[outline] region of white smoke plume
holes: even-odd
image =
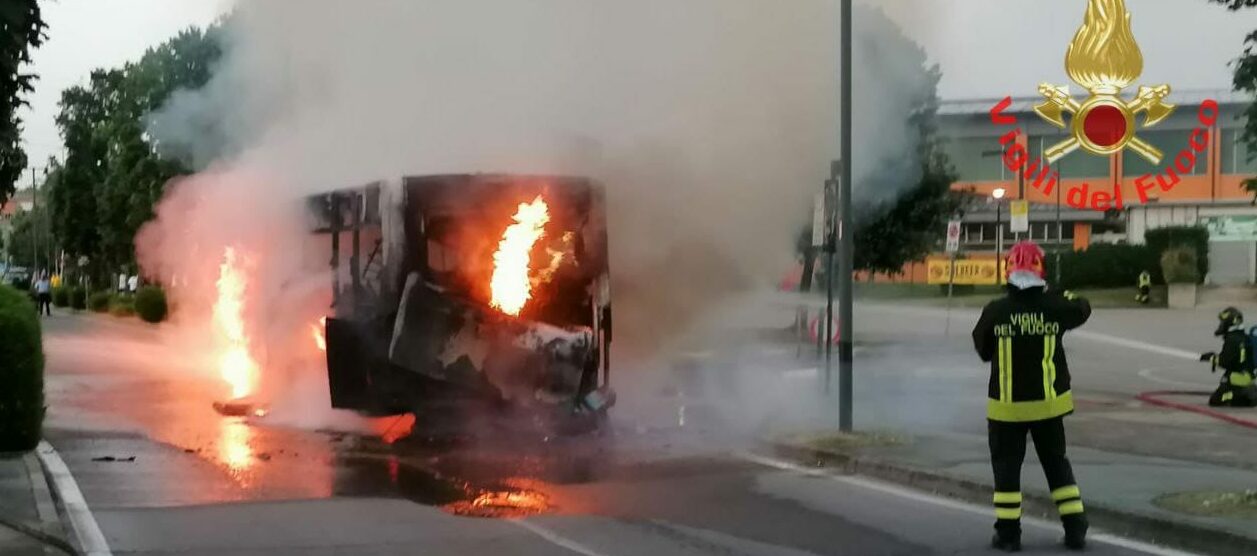
[[[303,226],[295,204],[303,195],[404,175],[487,172],[589,175],[607,185],[618,349],[642,357],[659,351],[729,293],[770,284],[789,267],[794,239],[837,152],[838,12],[835,0],[636,0],[628,3],[575,0],[362,0],[351,3],[329,0],[241,0],[225,31],[229,44],[213,80],[201,90],[181,92],[151,117],[150,133],[163,151],[185,157],[208,170],[173,188],[137,244],[146,271],[190,280],[178,305],[203,308],[225,245],[238,245],[258,263],[252,305],[254,330],[274,344],[271,354],[320,310],[317,285],[307,295],[294,292],[325,279],[326,262],[302,259]],[[921,69],[925,57],[880,12],[861,8],[856,24],[856,186],[864,199],[887,198],[914,181],[917,139],[907,119],[929,83]],[[904,176],[861,189],[862,178],[890,170]]]

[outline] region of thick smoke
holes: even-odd
[[[184,289],[203,306],[223,245],[239,245],[260,264],[255,312],[294,315],[269,325],[284,328],[324,309],[292,291],[317,279],[326,262],[301,257],[303,225],[292,208],[302,195],[403,175],[492,172],[589,175],[608,186],[618,350],[645,357],[662,351],[728,294],[768,285],[789,267],[795,236],[837,152],[838,11],[835,0],[796,0],[768,5],[762,0],[638,0],[633,2],[460,0],[331,1],[242,0],[224,30],[230,43],[213,80],[202,90],[181,92],[151,118],[151,133],[161,149],[208,169],[173,189],[138,244],[144,268],[201,285]],[[914,181],[918,138],[907,120],[931,83],[923,71],[924,56],[880,12],[861,8],[856,24],[856,187],[863,199],[886,199]],[[278,306],[280,302],[306,303],[298,312]],[[273,330],[262,335],[279,339],[292,332]],[[861,187],[876,174],[876,187]]]

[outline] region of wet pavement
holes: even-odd
[[[622,405],[606,433],[578,438],[487,439],[438,445],[414,436],[387,443],[376,434],[396,426],[388,420],[348,426],[290,426],[270,418],[223,417],[211,408],[222,385],[170,345],[162,330],[108,317],[56,315],[45,321],[49,403],[48,438],[68,464],[115,554],[578,554],[601,556],[680,554],[983,554],[991,523],[988,510],[908,492],[853,477],[822,477],[746,456],[753,434],[724,422],[720,412],[686,397],[700,394],[684,387],[620,393]],[[1051,524],[1030,522],[1026,534],[1029,553],[1056,553],[1059,531]],[[798,369],[792,355],[780,350],[761,354],[787,373]],[[1090,554],[1148,553],[1098,544]]]

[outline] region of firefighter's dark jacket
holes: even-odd
[[[1003,422],[1026,422],[1050,419],[1071,413],[1074,409],[1068,369],[1062,339],[1064,333],[1085,323],[1091,314],[1090,302],[1067,292],[1047,292],[1042,286],[1020,290],[1010,286],[1009,295],[988,303],[973,331],[975,348],[983,361],[990,362],[991,372],[988,390],[988,419]]]
[[[1227,380],[1232,386],[1241,387],[1246,387],[1253,384],[1254,361],[1249,349],[1249,339],[1247,334],[1239,328],[1230,330],[1223,334],[1223,348],[1215,357],[1215,364],[1223,369],[1227,376]]]

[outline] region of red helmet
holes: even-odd
[[[1041,278],[1045,277],[1044,263],[1044,252],[1038,245],[1031,241],[1022,241],[1013,246],[1009,251],[1006,258],[1006,274],[1010,276],[1013,272],[1024,271],[1032,272]]]

